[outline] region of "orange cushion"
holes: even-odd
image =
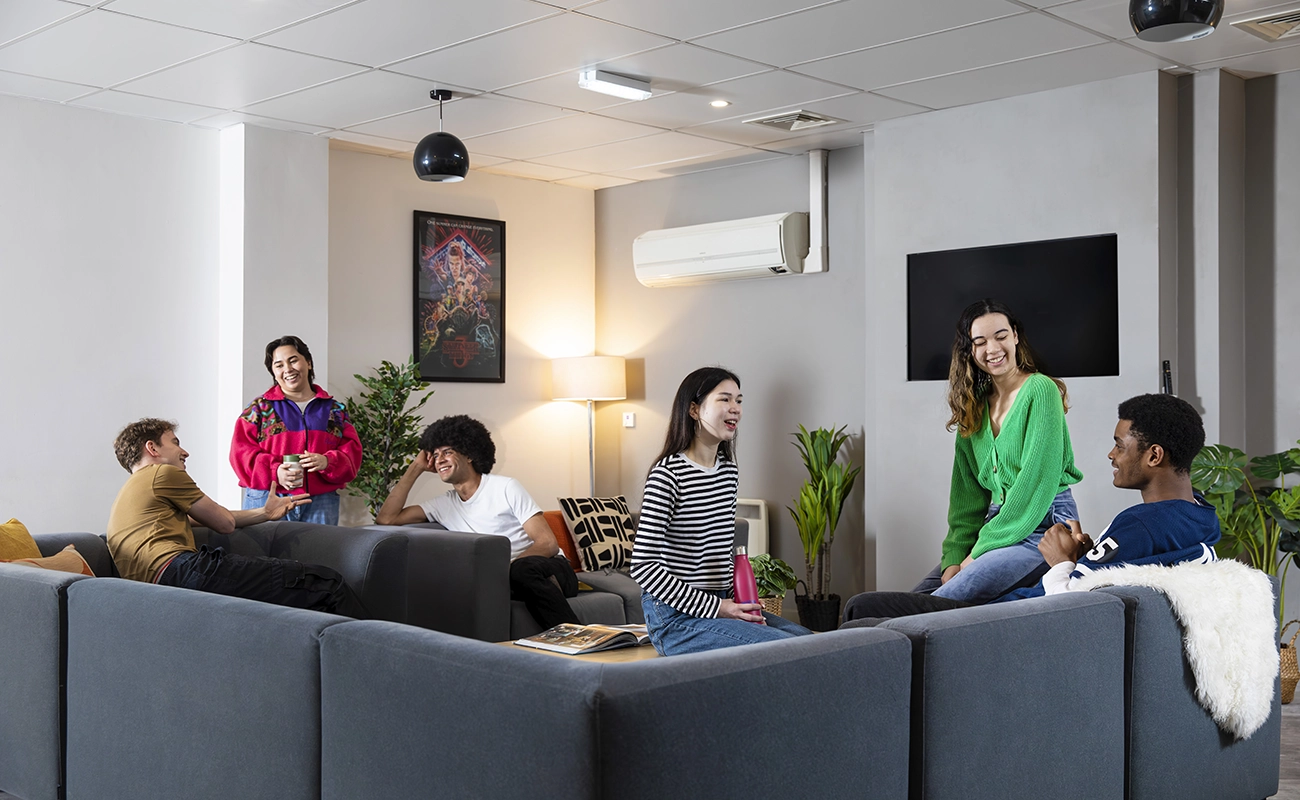
[[[562,511],[544,511],[543,515],[550,526],[561,550],[565,555],[575,572],[583,571],[583,567]]]
[[[25,565],[57,571],[61,571],[95,577],[93,571],[83,557],[79,554],[74,545],[70,544],[57,554],[49,557],[9,559],[4,562],[19,565]]]

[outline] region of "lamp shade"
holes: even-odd
[[[1213,32],[1224,11],[1225,0],[1130,0],[1129,7],[1130,21],[1140,40],[1152,42],[1177,42],[1200,38]]]
[[[553,400],[603,401],[626,399],[626,371],[624,358],[613,356],[587,356],[552,360]]]
[[[469,155],[466,147],[456,136],[439,130],[426,136],[416,146],[413,157],[415,173],[421,180],[440,182],[452,182],[464,180],[469,168]]]

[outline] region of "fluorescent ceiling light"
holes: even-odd
[[[715,108],[724,108],[730,105],[729,101],[722,99],[719,99],[711,101],[710,105]]]
[[[651,96],[651,87],[649,81],[629,77],[595,69],[589,69],[580,71],[578,85],[582,88],[603,93],[630,100],[643,100]]]

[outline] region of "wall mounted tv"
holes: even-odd
[[[1119,374],[1117,234],[1101,235],[908,255],[908,381],[947,380],[956,323],[964,307],[982,298],[994,298],[1006,304],[1020,319],[1042,371],[1060,378],[1087,376],[1115,376]]]

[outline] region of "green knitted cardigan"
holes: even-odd
[[[1030,535],[1047,514],[1055,495],[1084,477],[1076,467],[1061,396],[1056,384],[1044,374],[1032,373],[1019,390],[997,436],[993,436],[987,404],[980,428],[969,437],[957,435],[950,491],[948,534],[942,545],[941,568],[961,563],[968,554],[976,558],[991,550],[1016,544]],[[984,522],[990,503],[1002,507],[992,520]]]

